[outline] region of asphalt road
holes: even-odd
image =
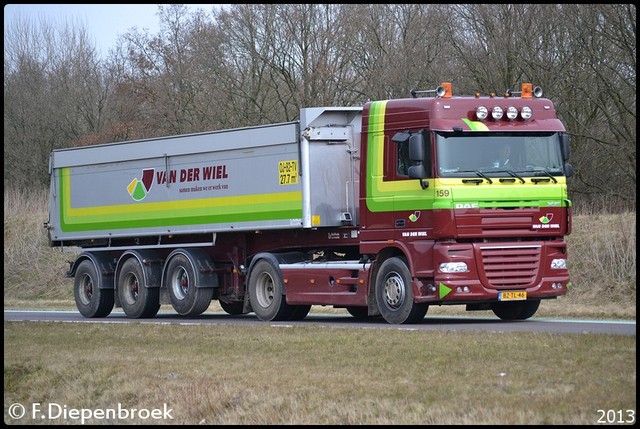
[[[261,321],[253,314],[234,316],[223,313],[207,313],[194,317],[186,317],[171,313],[161,313],[150,319],[130,319],[122,312],[114,310],[107,318],[86,319],[76,311],[4,310],[4,321],[34,321],[84,323],[144,323],[193,325],[197,324],[224,325],[228,324],[239,325],[299,326],[315,326],[360,329],[376,329],[456,331],[515,332],[578,333],[618,335],[636,335],[636,321],[594,320],[532,318],[522,321],[504,321],[494,317],[448,316],[426,316],[420,323],[408,325],[390,325],[380,318],[364,320],[355,319],[349,315],[324,313],[311,313],[302,321],[270,322]]]

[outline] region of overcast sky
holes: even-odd
[[[135,26],[139,30],[146,28],[153,34],[157,33],[160,28],[157,13],[157,4],[38,4],[5,4],[4,9],[4,28],[6,29],[13,19],[26,19],[37,25],[43,19],[54,24],[66,22],[83,25],[94,40],[97,49],[105,56],[111,48],[115,47],[118,35],[123,34]],[[208,12],[220,4],[186,4],[194,10],[200,8]]]

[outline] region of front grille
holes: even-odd
[[[524,287],[532,285],[535,281],[537,277],[540,264],[541,250],[541,245],[530,245],[528,246],[484,246],[480,248],[482,263],[486,278],[489,284],[496,289],[500,289]]]

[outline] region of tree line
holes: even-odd
[[[300,107],[361,105],[368,100],[409,97],[411,88],[432,89],[442,82],[452,82],[455,95],[519,90],[522,81],[543,87],[544,96],[552,100],[571,137],[571,160],[576,173],[568,185],[574,202],[607,201],[608,208],[635,209],[636,181],[636,5],[630,4],[238,4],[195,12],[176,4],[157,6],[161,27],[157,33],[132,29],[121,35],[106,56],[100,56],[86,28],[76,23],[21,20],[5,23],[4,58],[4,188],[30,189],[49,186],[48,158],[53,149],[297,120]]]

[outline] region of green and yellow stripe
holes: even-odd
[[[302,195],[300,191],[277,193],[205,198],[159,202],[106,205],[83,207],[71,207],[71,174],[69,168],[62,168],[60,172],[60,227],[63,232],[73,232],[160,227],[168,227],[224,223],[236,223],[248,221],[272,221],[302,218]]]

